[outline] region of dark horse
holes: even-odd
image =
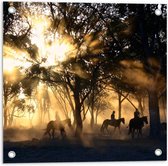
[[[108,128],[109,125],[114,127],[115,129],[118,128],[120,132],[120,127],[121,121],[124,125],[125,123],[125,119],[123,118],[122,118],[112,121],[113,120],[109,119],[104,120],[102,125],[100,129],[101,132],[104,133],[105,128],[108,133],[109,133]]]
[[[147,116],[143,116],[143,117],[135,119],[136,118],[131,119],[129,123],[129,133],[127,133],[132,135],[132,138],[134,138],[135,131],[137,131],[138,137],[141,135],[142,137],[142,128],[144,127],[144,123],[148,124],[148,121]]]
[[[66,119],[62,121],[55,121],[57,120],[48,122],[47,127],[45,130],[44,136],[45,135],[47,135],[48,134],[50,138],[53,138],[54,140],[55,134],[55,130],[59,130],[62,137],[63,138],[66,136],[65,127],[63,126],[68,125],[69,128],[72,128],[71,121],[70,119]]]

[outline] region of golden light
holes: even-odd
[[[46,38],[45,34],[47,33],[48,28],[49,28],[51,23],[48,17],[41,15],[42,16],[32,15],[28,15],[27,17],[31,25],[31,33],[30,40],[31,38],[31,43],[36,45],[38,48],[38,52],[40,60],[44,57],[45,57],[46,53]]]
[[[40,66],[48,67],[53,66],[57,67],[62,62],[72,58],[76,57],[77,53],[83,55],[87,54],[87,50],[93,53],[101,51],[100,45],[100,41],[92,36],[94,35],[86,35],[84,40],[84,44],[78,50],[76,45],[73,39],[69,34],[63,33],[59,34],[60,30],[52,33],[51,28],[51,20],[48,16],[42,15],[30,15],[30,14],[26,16],[31,27],[31,32],[29,38],[31,42],[30,46],[34,45],[38,47],[37,53],[37,60]],[[5,77],[6,81],[14,82],[19,80],[23,77],[19,75],[21,73],[24,75],[26,73],[19,70],[21,69],[26,69],[32,66],[34,61],[30,57],[29,53],[25,50],[16,48],[12,45],[7,45],[5,42],[3,50],[3,72],[9,77]],[[39,104],[42,99],[43,102],[46,91],[49,95],[49,99],[55,97],[51,88],[41,82],[38,83],[37,90],[36,99],[39,103],[35,103],[36,107],[35,117],[33,120],[34,123],[38,123],[39,119],[39,115],[42,112],[43,108],[37,104]],[[51,100],[51,106],[47,109],[52,109],[51,114],[53,119],[55,119],[55,108],[59,107],[59,115],[61,119],[65,116],[59,101],[55,98],[55,101]],[[82,71],[81,66],[75,66],[72,72],[73,72],[84,78],[88,78],[88,74]],[[28,101],[22,89],[21,90],[18,96],[19,99],[25,99],[26,103]],[[24,118],[24,124],[28,126],[29,121],[27,113],[25,118]],[[21,122],[23,119],[20,119]],[[56,97],[59,98],[59,96]],[[64,26],[60,27],[61,28]],[[27,124],[26,122],[27,119]]]
[[[60,62],[62,62],[66,60],[66,59],[76,55],[76,49],[75,44],[73,44],[72,40],[69,36],[65,35],[64,36],[59,34],[56,32],[51,34],[49,30],[49,29],[51,26],[51,20],[46,16],[27,15],[28,19],[31,24],[32,30],[31,28],[31,33],[30,40],[31,38],[31,43],[36,45],[38,48],[38,53],[39,61],[41,62],[43,58],[46,58],[46,61],[41,64],[43,66],[49,66],[56,65]]]
[[[7,74],[11,73],[12,74],[16,68],[21,67],[25,69],[31,66],[31,63],[26,60],[25,58],[28,58],[29,56],[27,52],[23,50],[16,48],[6,44],[4,44],[3,49],[3,69],[4,73],[9,73]]]
[[[23,91],[23,88],[21,88],[20,91],[20,93],[18,97],[20,99],[25,99],[26,96],[25,95]]]
[[[8,73],[12,73],[12,72],[16,66],[15,61],[11,58],[4,58],[3,63],[3,71]]]
[[[6,81],[12,83],[18,81],[19,77],[21,78],[22,77],[19,72],[17,66],[17,61],[13,60],[15,59],[9,58],[4,58],[3,63],[3,73],[5,77],[5,79]]]
[[[62,41],[61,42],[59,38],[57,39],[54,40],[56,41],[53,41],[51,45],[48,47],[47,52],[47,64],[49,65],[53,65],[59,63],[57,62],[62,62],[68,59],[69,58],[73,57],[75,56],[77,51],[76,50],[75,46],[65,41],[67,40],[65,39]]]
[[[18,82],[23,78],[25,73],[24,70],[31,66],[31,62],[29,62],[25,59],[28,57],[28,53],[27,52],[20,49],[14,47],[10,45],[4,44],[3,49],[3,74],[6,82],[13,83]]]
[[[55,57],[59,60],[57,61],[61,61],[65,60],[66,56],[66,55],[68,52],[69,48],[68,44],[63,43],[61,44],[59,46],[59,44],[55,46],[56,52],[58,52],[57,56]]]

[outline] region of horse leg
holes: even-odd
[[[55,135],[55,129],[52,129],[52,139],[54,139]]]
[[[140,134],[140,130],[138,128],[137,132],[137,136],[139,139]]]
[[[139,136],[139,130],[137,129],[135,129],[135,134],[137,135],[137,139]]]
[[[104,134],[104,126],[102,124],[101,129],[101,133]]]
[[[132,128],[130,122],[129,124],[129,128],[128,135],[132,133]]]
[[[101,133],[104,133],[104,125],[103,123],[100,129]]]
[[[51,136],[50,131],[48,128],[45,133],[44,134],[44,135],[48,135],[51,140]]]
[[[139,129],[139,134],[142,138],[142,129]]]
[[[108,130],[106,126],[105,128],[108,134]]]
[[[132,139],[134,139],[134,135],[135,129],[133,129],[131,133],[132,135]]]
[[[103,135],[104,133],[104,126],[103,124],[102,129]]]
[[[108,131],[108,126],[105,127],[108,134],[110,134],[109,129]]]
[[[137,137],[139,138],[141,134],[141,133],[140,129],[137,129]]]
[[[66,136],[66,133],[64,129],[65,128],[61,128],[60,130],[60,134],[61,134],[63,140]]]
[[[132,134],[133,129],[130,125],[129,128],[128,135]]]
[[[47,133],[48,133],[50,139],[51,139],[51,135],[49,130]]]
[[[120,126],[118,126],[119,132],[120,135],[121,133]]]

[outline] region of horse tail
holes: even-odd
[[[100,129],[100,131],[103,132],[104,126],[104,121]]]
[[[103,132],[103,123],[100,129],[101,132]]]
[[[130,120],[129,124],[128,128],[129,126],[129,130],[128,135],[131,133],[132,133],[131,121]]]
[[[45,130],[44,135],[43,133],[44,136],[47,135],[48,131],[47,129],[42,129]]]
[[[46,135],[50,132],[52,123],[51,121],[46,125],[48,126],[44,129],[42,130],[45,130],[44,135]]]

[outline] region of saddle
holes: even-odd
[[[114,124],[116,120],[117,119],[110,119],[112,125],[113,124]]]

